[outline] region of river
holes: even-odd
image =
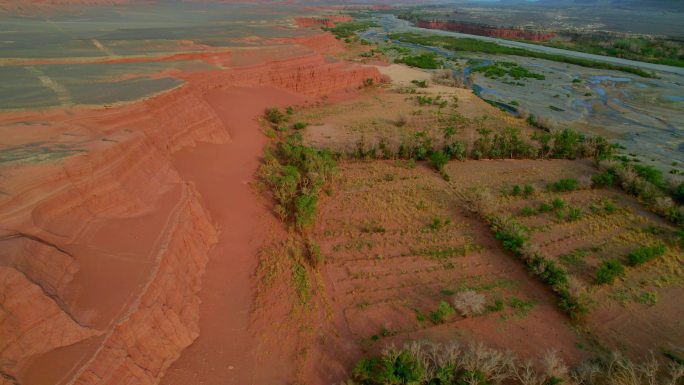
[[[644,62],[587,53],[550,47],[541,45],[484,36],[474,35],[442,30],[421,28],[413,26],[410,22],[398,18],[394,15],[388,14],[381,14],[376,16],[376,21],[384,28],[385,32],[411,32],[430,33],[434,34],[464,38],[471,38],[495,43],[506,46],[526,49],[529,50],[592,60],[614,64],[632,66],[652,71],[673,73],[684,76],[684,68]]]

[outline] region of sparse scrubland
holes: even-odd
[[[353,378],[343,384],[383,385],[406,384],[426,385],[431,384],[451,385],[472,384],[476,385],[493,384],[529,385],[552,384],[592,384],[615,385],[661,384],[674,385],[679,384],[684,377],[684,366],[674,363],[664,365],[651,356],[644,361],[633,361],[617,352],[570,369],[554,351],[550,351],[535,360],[521,360],[512,352],[493,349],[480,344],[461,345],[456,342],[441,344],[426,342],[410,342],[399,348],[392,346],[385,348],[379,356],[371,358],[365,358],[358,362],[353,371]]]
[[[402,85],[367,87],[359,98],[338,104],[299,108],[287,114],[268,112],[264,121],[275,142],[259,173],[274,200],[275,211],[295,230],[283,253],[269,253],[272,262],[279,255],[280,276],[286,279],[307,314],[325,311],[334,322],[335,337],[327,341],[331,349],[343,349],[340,341],[352,341],[359,349],[340,358],[354,367],[349,384],[679,384],[682,376],[680,342],[684,337],[675,315],[684,277],[681,182],[651,167],[622,158],[618,148],[602,137],[589,137],[571,129],[549,129],[533,119],[514,118],[486,104],[466,91],[410,77]],[[562,352],[567,365],[557,356],[543,356],[551,348]],[[432,342],[411,343],[400,349],[384,348],[418,339]],[[457,331],[466,331],[459,345],[452,340]],[[275,276],[266,268],[259,268],[263,276]],[[319,202],[322,190],[331,195]]]

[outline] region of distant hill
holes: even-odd
[[[541,0],[536,4],[547,6],[587,6],[610,7],[620,7],[638,9],[657,9],[671,11],[684,11],[684,0]],[[501,3],[505,3],[508,1],[504,0]]]

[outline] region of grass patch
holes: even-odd
[[[599,284],[611,284],[615,279],[624,275],[625,271],[624,265],[618,260],[613,259],[611,260],[607,260],[601,263],[598,268],[596,274],[596,282]]]
[[[628,262],[630,266],[637,266],[645,263],[655,258],[663,255],[667,250],[666,246],[664,244],[660,243],[654,246],[646,247],[641,247],[631,252],[628,256]]]

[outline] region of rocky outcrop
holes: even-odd
[[[81,326],[66,313],[36,284],[20,272],[12,268],[0,267],[0,297],[2,301],[0,316],[0,370],[7,377],[15,377],[11,374],[20,372],[31,357],[47,352],[56,347],[68,345],[89,337],[95,335],[96,331]]]
[[[199,334],[197,309],[199,305],[197,294],[201,286],[201,277],[206,266],[208,252],[216,241],[216,232],[191,185],[184,185],[182,202],[170,219],[169,232],[163,241],[157,256],[156,269],[141,295],[107,335],[105,341],[88,363],[82,367],[70,384],[156,384],[166,369]]]
[[[197,142],[226,143],[232,141],[216,112],[203,98],[206,93],[217,88],[240,87],[274,87],[312,96],[360,88],[368,79],[381,80],[377,69],[330,61],[317,53],[294,59],[268,62],[247,67],[181,74],[186,84],[167,93],[135,103],[103,109],[81,109],[70,115],[55,111],[33,116],[16,116],[16,122],[40,120],[51,138],[73,138],[73,146],[80,146],[79,154],[60,162],[39,164],[4,164],[0,170],[3,180],[0,210],[0,296],[2,300],[0,318],[0,382],[21,381],[32,371],[35,360],[50,352],[96,336],[98,342],[84,357],[58,357],[68,384],[156,384],[169,366],[198,335],[199,291],[209,252],[216,240],[218,232],[193,185],[182,180],[171,162],[173,153]],[[104,283],[114,292],[123,291],[124,295],[101,303],[84,302],[79,293],[93,289],[86,285],[97,279],[99,258],[107,258],[107,266],[133,264],[142,279],[125,284],[115,280]],[[131,252],[122,253],[117,229],[132,221],[157,226],[132,241]],[[12,125],[6,117],[3,124]]]
[[[510,28],[502,28],[474,23],[439,21],[419,20],[414,23],[419,28],[437,29],[469,34],[509,39],[518,39],[534,41],[545,41],[554,38],[556,34],[549,32]]]

